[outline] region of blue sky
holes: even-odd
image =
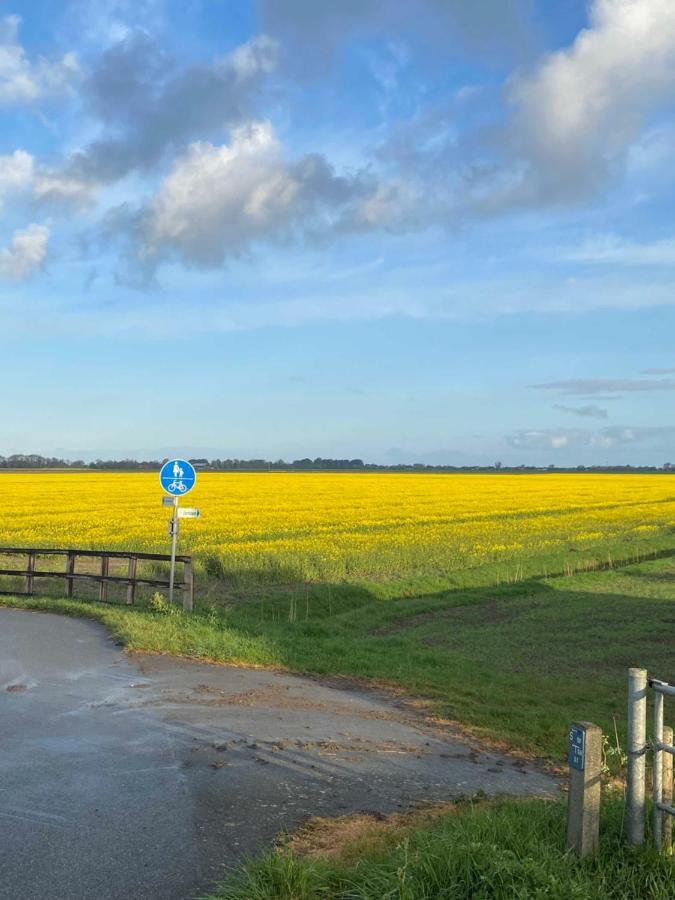
[[[175,452],[224,457],[358,456],[380,462],[560,464],[675,462],[675,226],[675,6],[671,0],[484,0],[469,5],[462,0],[343,0],[318,4],[311,0],[77,0],[0,1],[0,346],[4,384],[1,453],[38,452],[78,456],[161,456]]]

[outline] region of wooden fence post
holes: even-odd
[[[106,602],[108,597],[108,585],[105,580],[101,580],[99,587],[99,602]],[[106,577],[109,571],[109,558],[103,554],[101,557],[101,576]]]
[[[127,594],[126,601],[127,605],[133,605],[135,601],[135,587],[136,587],[134,579],[136,578],[137,560],[135,556],[130,556],[128,564],[128,577],[130,581],[127,587]]]
[[[28,552],[27,567],[27,572],[29,573],[26,577],[26,593],[30,595],[34,594],[34,579],[32,574],[35,570],[35,553],[31,551]]]
[[[568,756],[569,770],[569,784],[566,847],[583,857],[596,853],[599,845],[599,823],[601,796],[602,732],[599,726],[589,722],[576,722],[570,727]]]
[[[75,567],[75,555],[72,551],[68,551],[66,565],[66,574],[71,577],[67,577],[67,589],[66,594],[69,599],[73,597],[74,589],[74,580],[72,577]]]

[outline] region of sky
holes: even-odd
[[[3,385],[0,453],[33,452],[77,458],[186,455],[247,458],[356,457],[383,463],[574,465],[675,463],[675,4],[670,0],[463,0],[187,0],[0,0],[0,375]]]

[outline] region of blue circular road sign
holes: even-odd
[[[176,496],[182,496],[186,494],[194,488],[196,481],[196,472],[193,466],[188,461],[179,459],[168,460],[163,466],[159,474],[161,486],[169,495]]]

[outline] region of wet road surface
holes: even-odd
[[[294,829],[310,815],[337,815],[364,809],[385,813],[411,807],[419,801],[441,801],[483,790],[488,793],[556,794],[558,787],[549,777],[515,759],[484,753],[450,732],[428,724],[390,698],[283,673],[211,665],[167,657],[124,654],[98,623],[41,613],[0,608],[0,900],[185,900],[203,895],[241,856],[259,851],[283,829]]]

